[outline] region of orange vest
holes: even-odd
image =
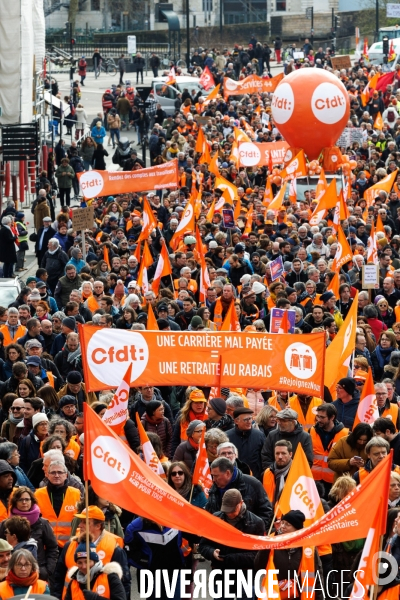
[[[104,598],[110,598],[110,591],[108,579],[107,574],[101,573],[97,578],[91,590],[93,592]],[[84,596],[79,584],[76,580],[72,580],[70,584],[71,588],[71,598],[74,600],[84,600]]]
[[[222,311],[223,311],[222,303],[220,298],[218,298],[215,305],[214,312],[214,318],[213,322],[214,322],[216,326],[218,331],[222,329],[221,328],[223,323]]]
[[[54,376],[52,372],[50,371],[46,371],[46,374],[49,381],[48,382],[50,386],[54,388],[54,382],[55,384],[54,377]]]
[[[309,600],[315,597],[314,587],[315,585],[315,572],[314,555],[315,551],[314,547],[304,547],[302,553],[302,557],[299,568],[300,578],[302,583],[301,600]],[[290,589],[288,597],[291,598],[296,598],[300,596],[296,587]],[[287,582],[289,580],[280,580],[279,583]],[[274,550],[271,550],[273,561],[273,556]],[[283,575],[287,575],[287,571],[286,573]]]
[[[263,486],[266,493],[273,507],[274,507],[274,502],[276,486],[275,476],[269,467],[264,473],[263,480]],[[279,508],[276,517],[279,519],[282,513]]]
[[[15,597],[15,593],[14,589],[7,581],[3,581],[0,585],[0,596],[1,600],[4,600]],[[31,594],[44,594],[47,586],[47,582],[39,579],[32,585],[31,593],[30,591],[29,597],[32,597]],[[28,591],[28,586],[26,586]]]
[[[336,444],[339,439],[348,435],[350,431],[346,428],[344,428],[340,431],[336,433],[327,450],[325,450],[322,444],[320,436],[316,433],[314,425],[309,431],[312,441],[314,456],[313,465],[311,470],[315,481],[322,480],[328,483],[333,483],[334,479],[334,473],[328,466],[328,455],[332,447]]]
[[[9,509],[6,509],[6,508],[3,503],[3,502],[0,501],[0,522],[4,521],[6,519],[10,516]],[[13,494],[16,488],[13,488],[13,489],[9,497],[9,502]]]
[[[358,472],[359,474],[359,479],[360,483],[371,473],[368,471],[363,467],[361,468],[360,468]],[[400,467],[396,465],[392,471],[398,473],[400,476]]]
[[[316,407],[320,406],[324,402],[319,398],[313,397],[308,407],[306,417],[305,417],[299,401],[297,395],[294,396],[289,399],[289,407],[296,411],[298,413],[298,417],[297,421],[301,424],[307,432],[315,423]]]
[[[76,509],[77,502],[80,500],[80,491],[77,489],[70,486],[67,489],[61,509],[58,518],[55,513],[46,487],[37,489],[35,493],[39,507],[43,517],[47,519],[52,527],[59,546],[62,548],[71,537],[71,525]]]
[[[12,343],[16,343],[17,340],[25,335],[27,331],[26,327],[22,325],[19,325],[16,331],[14,338],[11,338],[11,335],[9,329],[7,325],[2,325],[0,328],[0,332],[3,333],[4,337],[3,346],[5,347]]]
[[[395,314],[396,323],[400,322],[400,306],[395,306],[394,310]]]
[[[188,283],[188,287],[187,289],[194,293],[197,292],[198,287],[196,281],[192,279],[190,279]],[[175,290],[179,291],[179,279],[175,279],[174,282],[174,286]]]
[[[72,451],[74,454],[73,458],[76,460],[79,458],[80,452],[80,446],[75,440],[71,438],[65,451],[64,454],[68,452],[68,451]]]
[[[398,417],[399,407],[397,404],[390,403],[390,405],[389,409],[387,409],[382,413],[381,418],[386,418],[392,421],[395,426],[397,432],[397,421]]]

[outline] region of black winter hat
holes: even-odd
[[[298,530],[303,529],[304,525],[305,517],[304,513],[298,510],[290,510],[289,512],[283,515],[282,514],[281,520],[283,520],[289,523]]]
[[[226,411],[226,402],[221,398],[214,398],[210,400],[209,401],[210,406],[214,409],[217,414],[222,416],[225,415]]]
[[[349,377],[345,377],[338,381],[338,385],[340,385],[349,395],[353,396],[356,389],[356,383],[354,379]]]

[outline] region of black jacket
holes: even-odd
[[[18,238],[12,232],[8,227],[1,226],[0,231],[0,261],[7,263],[16,263],[17,259],[15,246],[15,242]]]
[[[236,425],[234,428],[227,431],[226,434],[230,442],[236,446],[240,460],[245,462],[250,468],[254,477],[261,479],[261,453],[266,439],[264,433],[258,429],[253,428],[247,431],[240,431]]]
[[[300,443],[305,453],[311,468],[313,461],[313,451],[311,438],[309,434],[303,430],[303,427],[297,422],[296,427],[292,433],[282,432],[278,429],[271,431],[265,441],[264,446],[261,452],[262,472],[264,472],[267,468],[271,467],[274,462],[274,449],[276,441],[285,440],[291,441],[293,454],[294,455],[297,447]]]
[[[68,255],[59,247],[57,251],[53,255],[47,250],[41,261],[41,267],[46,269],[50,280],[56,281],[64,275],[65,266],[69,260]]]
[[[231,569],[240,570],[245,572],[254,567],[254,562],[257,552],[235,548],[217,543],[206,538],[202,537],[199,544],[199,553],[207,560],[211,561],[211,568],[220,570]],[[233,526],[238,530],[246,534],[261,536],[266,535],[264,521],[246,509],[239,521]],[[219,511],[213,515],[227,523],[231,523],[224,513]],[[223,561],[218,561],[212,556],[216,548],[220,549],[220,555]]]
[[[39,578],[50,583],[52,583],[58,557],[58,548],[57,541],[52,528],[48,520],[41,517],[31,526],[31,537],[37,541],[37,558],[40,571]],[[0,525],[0,538],[6,539],[5,532],[5,520]]]
[[[263,520],[266,532],[268,531],[272,520],[273,513],[271,504],[261,483],[256,479],[249,475],[245,475],[235,466],[231,481],[224,490],[219,489],[214,483],[210,488],[208,500],[205,509],[209,513],[213,514],[221,510],[223,492],[230,489],[236,489],[240,492],[248,510]]]
[[[137,454],[137,449],[140,445],[140,440],[138,431],[135,422],[128,418],[124,426],[124,431],[128,444],[133,451]]]
[[[132,405],[130,409],[130,417],[135,424],[136,422],[136,413],[138,413],[140,418],[142,417],[145,412],[146,407],[147,403],[143,400],[141,394],[138,394],[135,401]],[[158,388],[154,388],[154,394],[153,399],[159,400],[163,404],[165,413],[164,416],[173,424],[174,420],[170,406],[163,399]]]

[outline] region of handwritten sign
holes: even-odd
[[[336,70],[347,69],[352,67],[350,55],[340,55],[331,58],[332,67]]]
[[[93,227],[94,219],[94,206],[84,208],[80,208],[73,210],[72,215],[72,222],[74,231],[81,231],[86,229],[90,229]]]
[[[362,266],[362,285],[363,289],[379,289],[379,276],[378,265],[372,264],[367,264]]]

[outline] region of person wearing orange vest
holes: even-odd
[[[64,462],[58,461],[52,461],[49,466],[47,476],[49,482],[46,487],[39,488],[36,492],[37,502],[41,511],[42,516],[48,520],[53,529],[59,547],[63,548],[71,536],[71,524],[76,509],[76,505],[82,495],[78,489],[67,485],[66,480],[67,480],[68,472]]]
[[[4,581],[0,583],[0,596],[1,600],[7,600],[13,598],[17,595],[33,598],[36,594],[49,594],[50,591],[46,581],[39,579],[39,567],[37,562],[31,552],[25,549],[19,549],[14,551],[10,560],[6,577]]]
[[[361,467],[353,476],[354,481],[355,479],[357,485],[363,482],[365,479],[371,472],[390,452],[390,446],[389,442],[381,437],[375,436],[366,444],[365,451],[367,456],[367,460],[364,467]],[[400,467],[394,464],[392,466],[392,470],[400,474]]]
[[[122,538],[110,532],[105,529],[105,514],[99,507],[92,505],[88,507],[89,527],[89,532],[95,546],[97,553],[104,566],[112,562],[116,562],[121,566],[123,574],[122,582],[128,598],[130,593],[131,579],[128,561],[124,548],[124,542]],[[76,565],[75,559],[75,555],[79,542],[79,536],[72,539],[65,545],[60,554],[58,559],[54,577],[54,586],[53,593],[58,597],[64,597],[70,580],[68,573],[70,569]],[[79,535],[86,533],[86,508],[81,513],[73,515],[79,519]]]
[[[266,469],[263,476],[263,485],[269,500],[274,508],[281,494],[289,471],[292,464],[292,459],[293,455],[292,450],[292,444],[286,440],[280,440],[275,443],[274,453],[275,461],[272,466]]]
[[[217,330],[221,330],[222,324],[227,312],[230,307],[231,303],[235,298],[234,288],[232,284],[225,284],[223,287],[222,296],[215,301],[210,307],[210,320],[214,322],[217,328]]]
[[[9,501],[13,491],[13,489],[17,481],[17,477],[14,470],[9,463],[5,460],[0,459],[0,522],[8,518],[9,514]]]
[[[293,396],[289,400],[289,407],[296,411],[298,414],[298,421],[303,427],[304,431],[309,431],[311,427],[315,424],[316,420],[316,408],[322,404],[322,400],[319,398],[311,396],[298,394]]]
[[[277,577],[281,591],[280,598],[292,598],[296,597],[302,600],[321,600],[325,597],[319,585],[318,587],[318,581],[323,581],[322,567],[319,555],[317,549],[313,547],[277,550],[262,550],[258,552],[255,559],[254,568],[255,572],[266,567],[270,556],[270,552],[273,552],[274,566],[278,570]],[[285,534],[294,532],[304,528],[305,514],[298,510],[291,510],[282,516],[277,534]],[[295,586],[295,572],[302,585],[302,590],[288,589],[288,582]],[[304,579],[307,572],[308,578]]]
[[[90,590],[94,594],[90,596],[94,598],[97,596],[111,600],[125,600],[126,596],[124,588],[121,581],[122,577],[122,567],[116,562],[111,562],[106,565],[103,564],[97,553],[95,544],[91,541],[89,545]],[[75,550],[74,559],[77,566],[73,566],[68,573],[70,580],[65,595],[65,600],[85,600],[88,596],[84,595],[83,590],[86,590],[88,558],[86,544],[85,533],[79,538],[79,544]]]
[[[46,383],[47,383],[58,392],[63,383],[63,379],[56,364],[51,360],[43,357],[43,344],[38,340],[32,339],[25,343],[25,347],[27,358],[26,363],[28,366],[29,358],[34,356],[40,359],[38,370],[34,366],[28,369],[34,375],[41,378]]]
[[[337,420],[337,411],[335,405],[328,403],[316,406],[316,424],[309,431],[312,442],[314,456],[312,468],[313,477],[317,481],[321,481],[328,495],[334,480],[334,473],[328,466],[328,456],[331,449],[339,439],[348,435],[349,431],[343,424]]]
[[[384,383],[376,383],[374,387],[379,415],[382,418],[390,419],[394,424],[398,432],[400,429],[400,413],[398,404],[390,403],[386,386]]]
[[[27,328],[19,322],[18,309],[13,307],[8,308],[8,318],[5,324],[0,326],[0,331],[4,337],[3,346],[5,347],[12,343],[16,343],[18,339],[24,336],[27,332]]]

